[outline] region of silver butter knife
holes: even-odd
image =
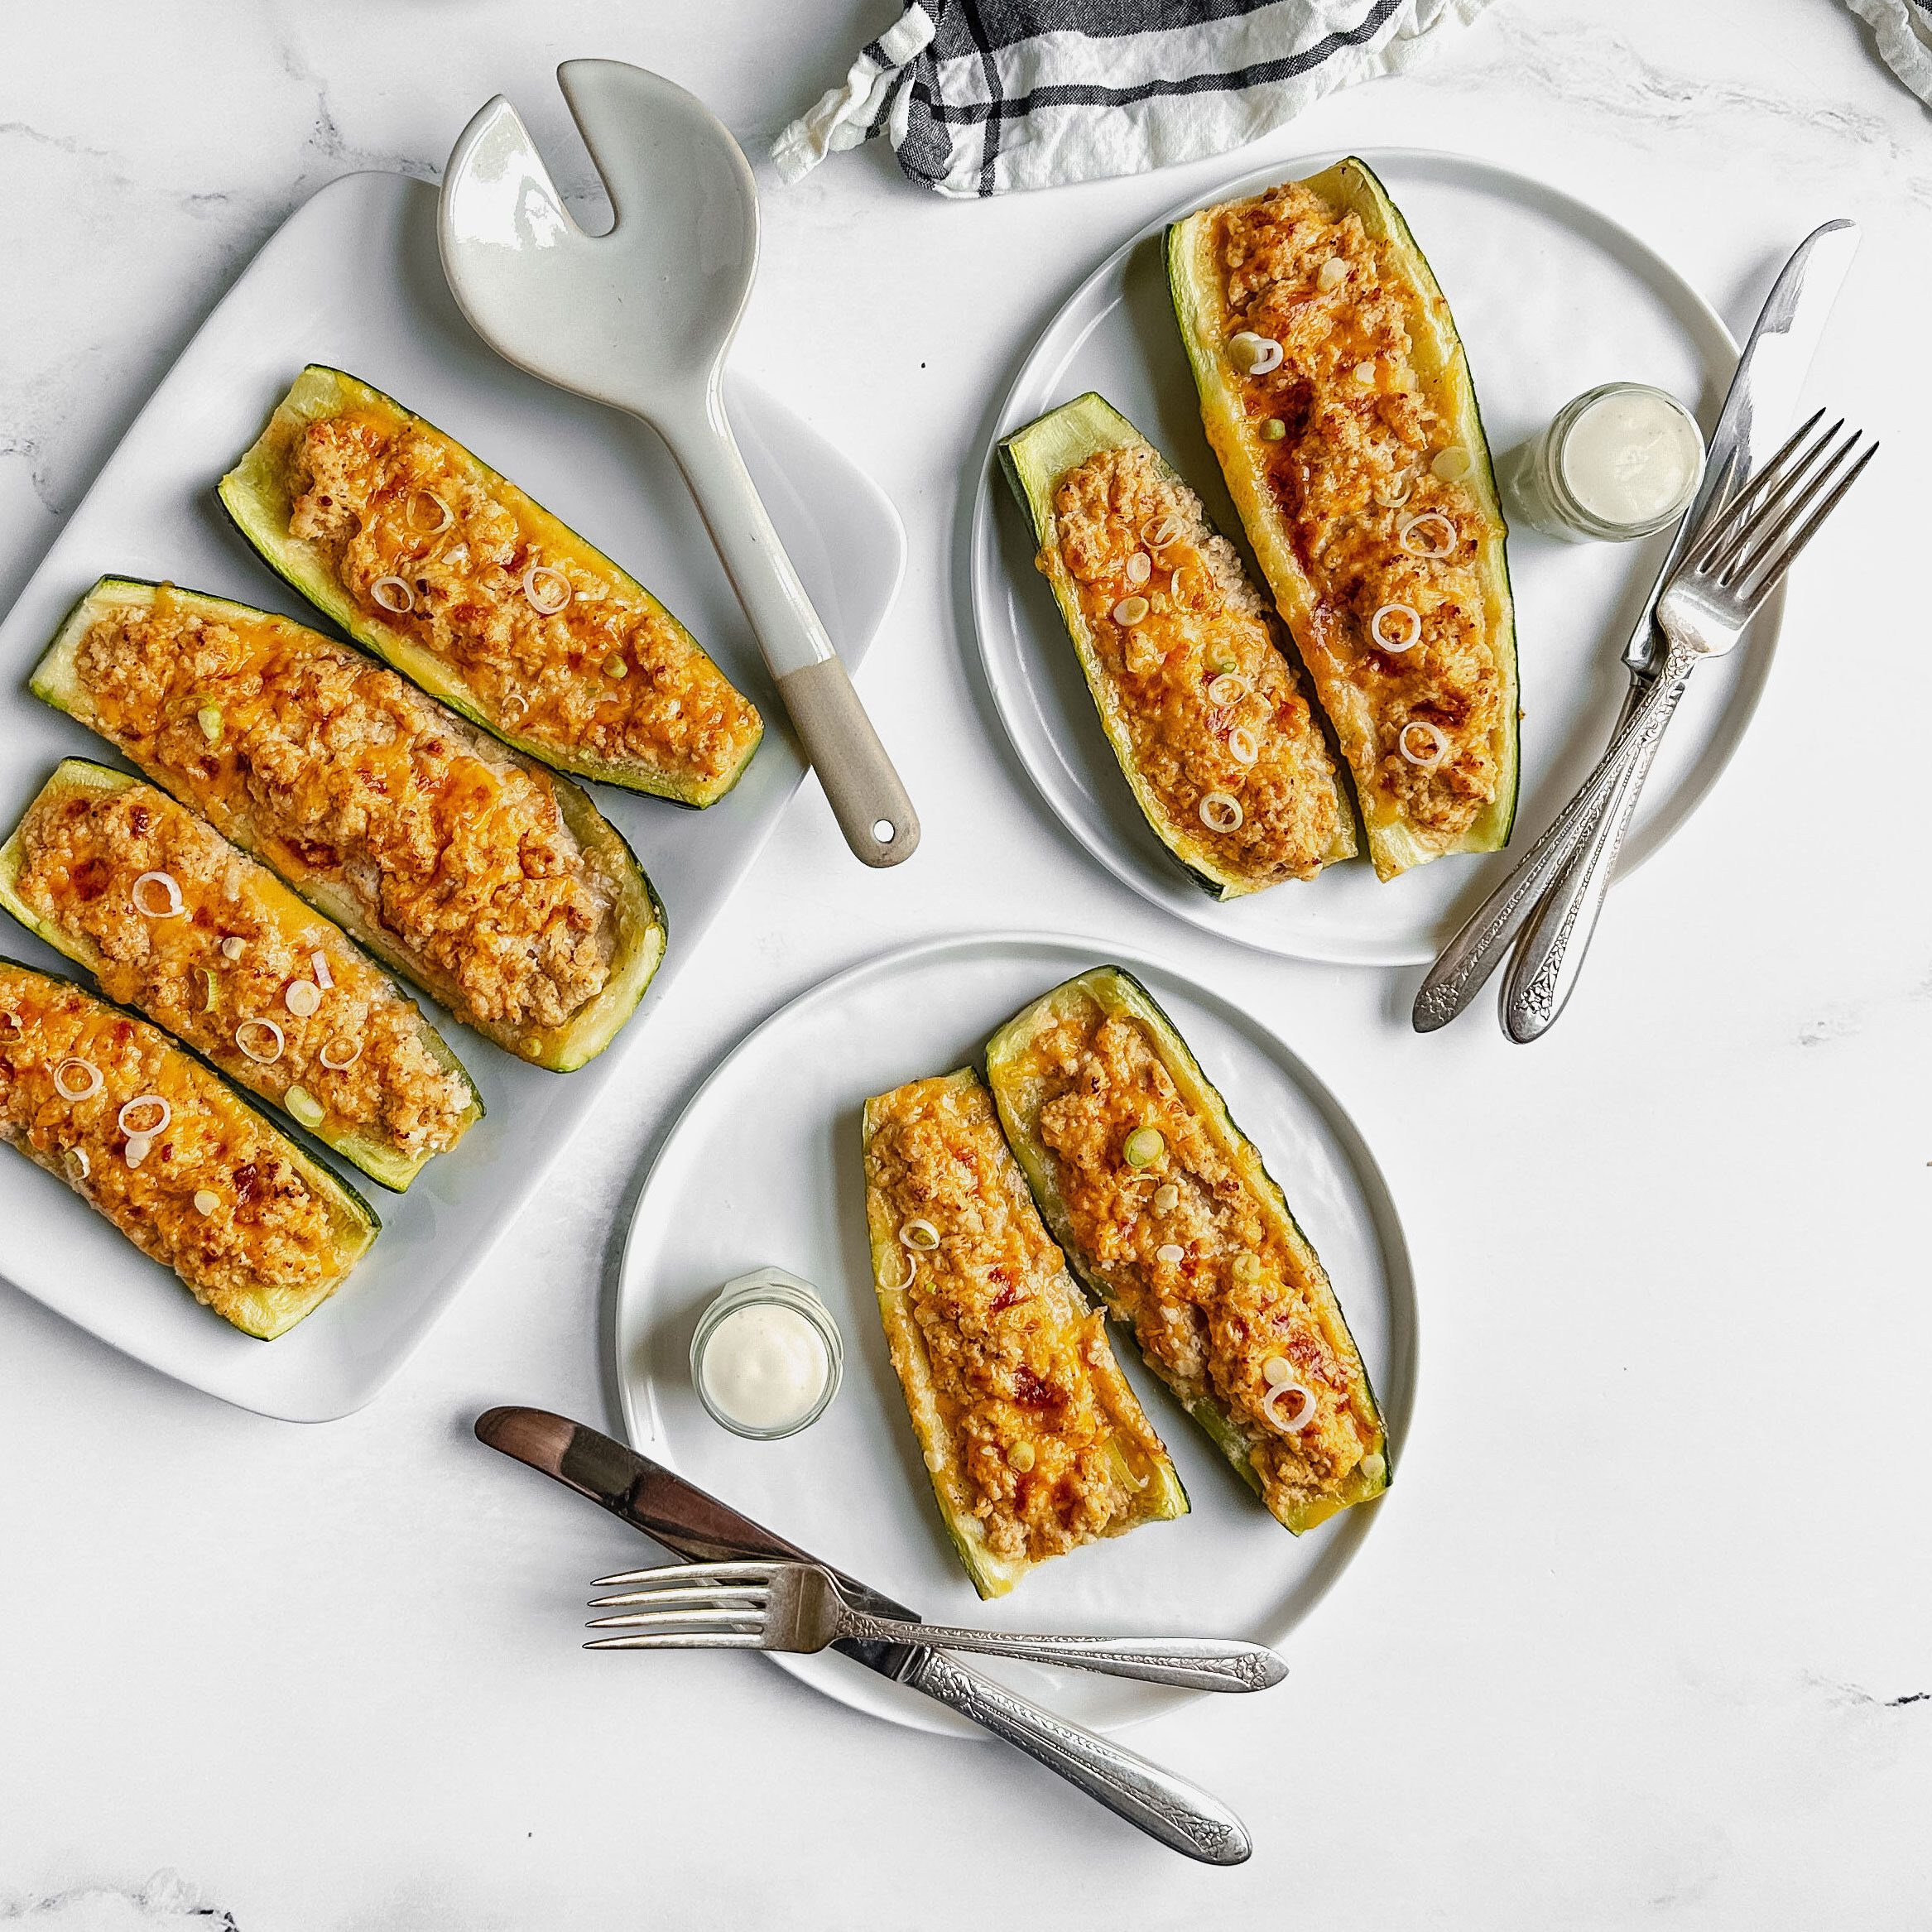
[[[1252,1846],[1241,1820],[1211,1795],[1146,1759],[1059,1718],[925,1645],[841,1639],[833,1646],[881,1675],[929,1695],[1022,1751],[1167,1847],[1205,1863],[1229,1867],[1247,1860]],[[512,1406],[491,1409],[473,1425],[479,1440],[597,1502],[687,1560],[711,1562],[746,1557],[817,1562],[816,1559],[670,1471],[588,1426],[543,1410]],[[917,1623],[913,1611],[829,1565],[852,1603],[877,1617]]]
[[[1653,680],[1663,648],[1652,615],[1656,598],[1692,531],[1699,526],[1734,455],[1742,479],[1759,469],[1788,433],[1819,339],[1858,248],[1860,233],[1853,221],[1839,219],[1817,228],[1795,252],[1774,285],[1745,347],[1712,439],[1704,484],[1683,521],[1622,655],[1631,680],[1617,724],[1620,730]],[[1615,870],[1616,862],[1656,751],[1677,706],[1670,703],[1593,828],[1534,913],[1516,948],[1502,999],[1503,1028],[1511,1039],[1523,1044],[1540,1037],[1560,1014],[1574,988]]]
[[[1645,602],[1623,656],[1632,682],[1612,738],[1621,732],[1649,686],[1661,654],[1652,618],[1656,599],[1736,456],[1753,469],[1775,450],[1785,435],[1824,323],[1858,243],[1857,223],[1842,219],[1824,223],[1802,243],[1781,272],[1747,340],[1709,442],[1704,483],[1681,523]],[[1614,858],[1673,704],[1665,710],[1641,753],[1547,894],[1523,893],[1501,905],[1486,899],[1443,950],[1417,991],[1411,1017],[1416,1031],[1433,1031],[1461,1013],[1533,919],[1540,935],[1533,960],[1521,954],[1511,983],[1523,987],[1522,1010],[1542,998],[1545,979],[1567,996],[1583,951],[1609,882]],[[1536,1037],[1510,1027],[1514,1039]]]

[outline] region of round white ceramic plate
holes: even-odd
[[[1407,1252],[1396,1210],[1373,1160],[1339,1103],[1290,1047],[1232,1004],[1168,969],[1087,940],[1011,935],[925,942],[843,973],[792,1002],[751,1033],[715,1069],[672,1128],[648,1175],[629,1231],[615,1314],[614,1350],[625,1426],[633,1444],[781,1534],[938,1621],[1050,1631],[1225,1635],[1281,1645],[1336,1579],[1384,1504],[1357,1508],[1297,1540],[1280,1527],[1124,1345],[1119,1351],[1188,1487],[1192,1513],[1051,1560],[997,1603],[979,1603],[945,1538],[883,1340],[871,1283],[860,1156],[860,1112],[867,1096],[979,1060],[990,1032],[1031,999],[1089,965],[1115,960],[1136,972],[1174,1019],[1278,1179],[1329,1271],[1386,1414],[1397,1473],[1415,1378],[1415,1315]],[[691,1386],[687,1351],[699,1313],[728,1277],[770,1262],[815,1282],[841,1326],[847,1349],[843,1387],[826,1415],[803,1435],[778,1444],[740,1440],[706,1417]],[[1092,1675],[987,1661],[988,1671],[1069,1718],[1103,1729],[1138,1720],[1189,1694]],[[931,1701],[829,1652],[776,1660],[842,1702],[921,1728],[977,1734]]]
[[[1527,178],[1468,157],[1372,150],[1364,154],[1405,213],[1450,300],[1471,362],[1492,450],[1499,455],[1541,428],[1570,396],[1610,378],[1637,378],[1664,387],[1694,406],[1709,433],[1736,364],[1736,348],[1720,320],[1686,281],[1636,237],[1577,200]],[[1022,764],[1074,837],[1118,877],[1156,904],[1201,929],[1276,954],[1352,963],[1402,964],[1430,960],[1497,877],[1497,857],[1454,856],[1380,884],[1364,859],[1223,906],[1185,877],[1138,814],[1103,737],[1057,610],[1032,561],[1035,542],[989,447],[973,530],[971,578],[980,654],[992,696]],[[1521,527],[1510,538],[1521,671],[1523,777],[1515,848],[1555,815],[1607,743],[1627,681],[1618,657],[1669,541],[1664,535],[1631,545],[1565,545]],[[1026,360],[1001,411],[995,440],[1077,394],[1096,389],[1127,415],[1199,489],[1223,531],[1240,533],[1200,426],[1197,397],[1168,301],[1162,233],[1185,207],[1144,230],[1103,262],[1069,299]],[[1627,872],[1682,824],[1727,762],[1752,712],[1772,655],[1779,608],[1774,602],[1745,648],[1699,670],[1660,754],[1620,862]],[[1232,198],[1319,170],[1336,155],[1283,161],[1216,189],[1188,206]]]

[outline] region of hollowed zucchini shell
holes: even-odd
[[[1074,584],[1057,556],[1047,578],[1075,651],[1105,736],[1138,807],[1157,837],[1196,884],[1221,901],[1242,896],[1278,882],[1269,877],[1258,878],[1223,863],[1197,829],[1170,812],[1141,770],[1126,717],[1126,704],[1103,659]],[[1001,467],[1030,519],[1036,542],[1043,549],[1056,545],[1054,493],[1067,473],[1103,451],[1137,447],[1147,448],[1164,476],[1176,483],[1184,482],[1134,425],[1096,392],[1089,392],[1052,411],[999,443]],[[1337,832],[1323,863],[1348,858],[1357,851],[1351,814],[1338,788]]]
[[[574,782],[552,772],[542,774],[587,859],[613,888],[618,935],[612,973],[603,988],[560,1026],[516,1026],[470,1014],[457,983],[433,965],[407,952],[367,916],[361,903],[257,824],[244,800],[234,805],[215,795],[199,795],[175,774],[144,767],[148,776],[272,871],[391,969],[422,988],[465,1023],[515,1056],[555,1072],[574,1071],[608,1046],[642,999],[664,954],[667,930],[662,905],[629,844]],[[283,628],[301,638],[315,637],[286,618],[206,594],[127,579],[103,578],[76,604],[36,667],[29,684],[33,694],[99,733],[139,763],[132,748],[113,739],[77,675],[78,647],[94,622],[115,608],[151,608],[161,594],[208,622]]]
[[[292,1328],[333,1294],[373,1242],[382,1226],[376,1212],[357,1190],[311,1157],[254,1108],[222,1078],[147,1021],[129,1015],[132,1023],[156,1037],[186,1064],[190,1082],[217,1091],[223,1101],[253,1117],[259,1128],[326,1206],[334,1238],[331,1269],[324,1281],[302,1288],[257,1276],[252,1286],[223,1291],[223,1304],[204,1303],[241,1331],[257,1339],[272,1340]],[[120,1015],[124,1010],[60,978],[0,956],[0,980],[22,978],[82,992],[83,997],[109,1014]],[[79,1193],[65,1163],[20,1141],[9,1142],[25,1156]],[[203,1298],[190,1274],[177,1270],[199,1300]]]
[[[1322,646],[1316,592],[1301,564],[1294,534],[1267,485],[1264,446],[1227,363],[1225,311],[1214,242],[1216,207],[1199,210],[1169,227],[1166,252],[1170,297],[1199,396],[1204,425],[1247,536],[1354,775],[1372,859],[1383,880],[1449,852],[1490,852],[1507,845],[1513,824],[1519,786],[1519,702],[1516,638],[1506,548],[1507,530],[1473,381],[1448,304],[1406,221],[1367,165],[1351,156],[1304,182],[1336,212],[1357,214],[1369,237],[1387,244],[1387,262],[1407,285],[1411,363],[1424,392],[1472,459],[1465,479],[1483,525],[1475,565],[1501,683],[1496,743],[1497,795],[1465,833],[1451,843],[1434,839],[1379,800],[1372,783],[1376,759],[1374,718],[1366,700]]]
[[[1370,1478],[1358,1468],[1338,1491],[1278,1518],[1293,1533],[1300,1534],[1339,1511],[1380,1493],[1388,1483],[1388,1444],[1369,1378],[1318,1257],[1294,1217],[1286,1197],[1169,1017],[1137,979],[1118,966],[1101,966],[1067,981],[1026,1007],[994,1034],[987,1050],[988,1078],[1005,1132],[1050,1230],[1085,1286],[1131,1328],[1132,1307],[1078,1236],[1056,1177],[1055,1158],[1040,1133],[1040,1086],[1026,1066],[1035,1039],[1089,1001],[1108,1016],[1137,1021],[1179,1093],[1235,1169],[1269,1227],[1293,1255],[1329,1345],[1357,1369],[1357,1424],[1368,1431],[1370,1452],[1382,1458],[1379,1473]],[[1189,1398],[1160,1360],[1143,1351],[1148,1367],[1173,1389],[1188,1411],[1257,1495],[1263,1492],[1245,1435],[1221,1400],[1211,1393]]]
[[[98,973],[102,955],[87,937],[36,912],[19,895],[18,881],[22,862],[22,826],[18,825],[0,849],[0,906],[55,950],[92,973]],[[435,1152],[409,1156],[365,1133],[349,1128],[329,1129],[310,1128],[315,1137],[382,1185],[399,1192],[406,1190]],[[84,759],[64,759],[22,817],[22,822],[45,801],[84,791],[121,791],[140,782],[132,776]],[[441,1036],[411,1002],[406,1001],[420,1044],[443,1069],[461,1075],[473,1096],[461,1117],[459,1133],[484,1115],[483,1103],[474,1081]],[[221,1069],[233,1084],[243,1086],[256,1102],[286,1113],[275,1096],[257,1089],[237,1074]],[[300,908],[276,882],[267,888],[283,901],[267,909],[275,916],[287,910],[300,910],[304,918],[314,917],[310,908]],[[190,1043],[205,1058],[210,1057],[202,1046]]]
[[[1002,1596],[1045,1559],[1006,1558],[988,1546],[981,1523],[964,1500],[950,1492],[945,1478],[952,1454],[952,1437],[940,1407],[927,1346],[906,1295],[904,1277],[906,1253],[887,1209],[869,1181],[867,1189],[867,1232],[875,1289],[882,1324],[944,1526],[978,1594],[983,1599]],[[1117,1436],[1111,1446],[1117,1468],[1141,1495],[1134,1510],[1108,1533],[1122,1534],[1146,1522],[1171,1520],[1189,1513],[1187,1494],[1165,1450],[1142,1459],[1130,1458]],[[1108,1351],[1108,1365],[1114,1387],[1102,1396],[1140,1415],[1138,1401]],[[868,1154],[888,1094],[868,1099],[863,1113],[862,1157]],[[1056,1279],[1070,1312],[1091,1318],[1081,1292],[1062,1268]],[[928,1084],[976,1088],[980,1076],[971,1068],[957,1070]]]
[[[519,735],[507,718],[493,714],[459,666],[425,649],[408,634],[363,608],[342,584],[326,551],[290,531],[293,498],[289,481],[293,451],[310,422],[356,408],[377,408],[420,426],[449,448],[499,501],[512,502],[554,551],[574,551],[664,620],[702,657],[702,648],[673,615],[634,578],[468,449],[384,393],[343,371],[313,364],[301,372],[258,438],[219,484],[219,497],[239,530],[272,569],[360,644],[436,697],[524,753],[555,769],[701,809],[729,792],[749,763],[762,736],[761,723],[736,767],[715,781],[704,781],[640,761],[613,762]]]

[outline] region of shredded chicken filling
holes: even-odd
[[[1465,481],[1472,456],[1419,383],[1411,362],[1408,286],[1353,212],[1338,219],[1305,184],[1290,182],[1221,214],[1216,238],[1229,337],[1243,331],[1281,344],[1281,365],[1263,374],[1234,370],[1250,422],[1261,429],[1267,482],[1289,527],[1316,603],[1317,648],[1333,657],[1368,705],[1373,742],[1349,748],[1360,781],[1369,776],[1385,810],[1447,843],[1468,829],[1497,794],[1504,684],[1476,565],[1483,517]],[[1392,651],[1374,637],[1376,613],[1399,604],[1415,613],[1420,637],[1412,648]],[[1384,620],[1383,637],[1400,645],[1411,627],[1399,613]]]
[[[528,513],[527,499],[497,486],[462,449],[418,421],[363,410],[310,422],[296,450],[290,531],[326,553],[341,583],[363,610],[458,670],[494,723],[540,747],[718,784],[733,776],[757,744],[758,713],[667,614],[621,582],[594,552],[556,541]]]
[[[1169,817],[1225,868],[1262,885],[1314,876],[1332,853],[1343,810],[1327,746],[1279,645],[1279,625],[1249,581],[1232,544],[1209,528],[1195,493],[1165,473],[1153,450],[1141,445],[1098,452],[1064,477],[1055,491],[1052,544],[1038,560],[1044,573],[1061,564],[1070,577],[1132,748],[1133,764]]]
[[[935,1404],[950,1456],[932,1472],[980,1526],[989,1549],[1003,1560],[1042,1560],[1127,1527],[1139,1498],[1138,1468],[1165,1454],[1112,1356],[1101,1314],[1089,1311],[1039,1218],[983,1085],[935,1079],[913,1083],[876,1103],[866,1173],[873,1209],[894,1233],[916,1218],[930,1223],[939,1242],[930,1252],[904,1246],[889,1261],[922,1343],[926,1367],[895,1358],[916,1422],[924,1397]],[[930,1467],[939,1452],[925,1440]]]

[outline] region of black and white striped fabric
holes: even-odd
[[[1896,74],[1922,101],[1932,107],[1932,0],[1848,0],[1848,3],[1871,27],[1880,53]]]
[[[884,134],[907,176],[949,196],[974,197],[1136,172],[1226,151],[1256,138],[1338,86],[1407,66],[1436,30],[1471,20],[1488,0],[913,0],[888,31],[862,50],[845,81],[781,134],[771,153],[782,180],[794,182],[832,152]]]

